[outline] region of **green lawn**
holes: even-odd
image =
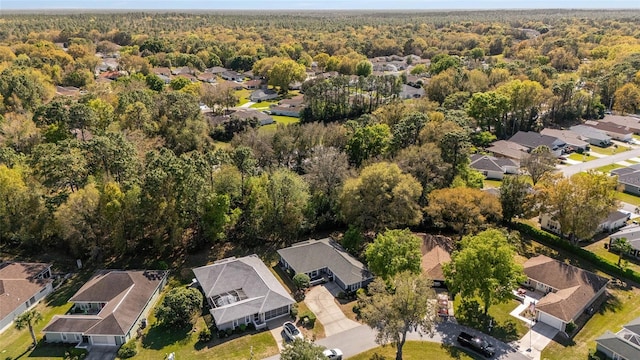
[[[432,342],[418,341],[407,341],[403,348],[403,360],[410,360],[436,359],[441,360],[463,360],[472,359],[479,360],[483,358],[478,355],[470,353],[463,349]],[[384,359],[395,359],[395,347],[389,345],[372,349],[349,358],[351,360],[370,360],[375,353],[384,357]]]
[[[252,91],[253,90],[243,89],[241,90],[237,90],[235,93],[239,100],[236,106],[240,106],[248,102],[249,102],[249,97]]]
[[[640,197],[629,194],[624,192],[618,191],[617,191],[615,195],[616,199],[636,206],[640,206]]]
[[[624,167],[625,166],[620,165],[613,163],[615,164],[612,164],[597,168],[594,170],[599,171],[604,173],[608,173],[613,170]]]
[[[630,150],[630,148],[625,146],[619,146],[611,145],[611,146],[603,148],[604,147],[592,146],[590,147],[591,151],[601,154],[607,155],[611,155],[623,152]]]
[[[584,162],[594,160],[598,158],[590,155],[583,154],[573,153],[569,155],[568,158],[576,161],[580,161]]]
[[[211,342],[203,343],[198,341],[198,332],[207,326],[203,317],[199,317],[192,331],[188,329],[178,330],[155,326],[156,318],[150,314],[149,319],[150,325],[147,332],[138,344],[138,353],[134,359],[152,360],[161,359],[169,353],[174,352],[177,359],[196,359],[200,358],[213,359],[249,359],[252,347],[254,358],[259,359],[271,356],[278,353],[277,343],[269,331],[265,331],[254,334],[248,334],[232,335],[232,339],[218,339],[215,333]]]
[[[617,253],[611,252],[607,249],[604,248],[604,244],[609,244],[609,237],[605,237],[604,239],[594,242],[584,247],[587,250],[603,258],[608,260],[613,263],[617,263],[619,257]],[[628,258],[622,258],[627,260],[627,267],[637,272],[640,272],[640,264],[635,260]]]
[[[282,116],[276,115],[272,115],[272,117],[275,121],[276,122],[268,125],[260,126],[259,131],[262,132],[271,133],[276,131],[278,125],[282,124],[283,125],[287,125],[297,123],[299,123],[300,119],[295,117]]]
[[[521,303],[514,299],[502,304],[491,305],[489,309],[489,315],[493,320],[493,326],[491,332],[483,325],[479,325],[465,322],[461,317],[460,310],[461,296],[456,296],[454,303],[454,308],[459,316],[458,321],[463,324],[472,327],[489,334],[498,339],[508,342],[518,340],[528,332],[528,328],[526,324],[512,316],[509,314]],[[479,298],[475,300],[482,306],[482,302]]]
[[[501,186],[502,182],[499,180],[493,180],[485,179],[483,180],[484,188],[498,188]]]
[[[39,323],[35,324],[34,328],[39,344],[34,351],[28,350],[32,344],[32,340],[27,328],[19,331],[12,327],[3,332],[0,338],[0,358],[5,359],[11,358],[13,359],[38,358],[38,360],[53,359],[61,359],[67,347],[63,346],[45,344],[42,340],[41,331],[55,315],[60,315],[64,314],[71,308],[72,304],[67,301],[87,279],[86,274],[74,276],[70,279],[60,288],[38,304],[35,309],[42,315],[43,319]]]
[[[250,106],[250,108],[265,110],[265,109],[269,109],[271,104],[277,104],[278,101],[264,101],[256,103],[255,103]]]

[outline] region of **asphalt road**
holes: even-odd
[[[362,325],[343,332],[316,341],[316,344],[329,348],[340,348],[347,359],[350,357],[365,351],[379,346],[375,341],[376,332],[366,325]],[[433,338],[426,335],[421,337],[418,333],[414,332],[408,334],[408,340],[421,341],[426,341],[456,345],[456,338],[461,331],[466,331],[486,339],[487,335],[451,322],[438,323]],[[493,338],[488,340],[496,347],[496,355],[493,359],[518,360],[529,360],[530,358],[518,352],[512,346]],[[265,359],[268,360],[279,360],[279,354]]]
[[[597,168],[615,163],[621,161],[627,160],[631,158],[640,156],[640,148],[632,149],[633,150],[626,151],[613,155],[601,158],[596,159],[586,162],[565,167],[559,170],[564,176],[569,177],[577,173]]]

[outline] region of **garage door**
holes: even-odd
[[[113,336],[92,336],[92,343],[95,345],[116,345],[115,340]]]
[[[563,330],[563,324],[564,324],[561,320],[540,311],[538,321],[542,322],[559,330]]]

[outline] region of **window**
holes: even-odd
[[[62,341],[66,341],[67,339],[67,334],[63,333],[61,335]]]

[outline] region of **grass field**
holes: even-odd
[[[256,103],[255,103],[250,106],[250,108],[256,109],[259,110],[265,110],[270,108],[270,105],[275,104],[277,104],[278,101],[264,101]]]
[[[624,167],[624,166],[616,164],[612,164],[597,168],[594,170],[599,171],[604,173],[608,173],[613,170]]]
[[[568,158],[576,161],[580,161],[584,162],[594,160],[598,158],[590,155],[586,155],[575,153],[573,153],[569,155]]]
[[[282,116],[276,115],[272,115],[273,120],[274,119],[275,123],[267,125],[261,126],[259,129],[260,132],[264,132],[268,133],[275,132],[276,130],[278,125],[287,125],[297,123],[301,120],[300,119],[295,117]]]
[[[493,180],[485,179],[484,181],[483,179],[484,188],[498,188],[501,186],[502,182],[499,180]]]
[[[630,148],[625,146],[619,146],[611,145],[611,146],[603,148],[604,147],[592,146],[590,147],[591,151],[601,154],[606,155],[611,155],[623,152],[630,150]]]
[[[234,335],[230,338],[220,339],[214,333],[211,341],[204,343],[198,341],[198,332],[208,326],[204,317],[199,317],[193,329],[168,329],[157,325],[155,316],[150,313],[148,330],[138,344],[138,353],[134,359],[152,360],[165,358],[166,354],[174,352],[177,359],[200,359],[241,360],[250,358],[252,348],[254,358],[261,359],[278,353],[277,343],[269,331],[265,331],[254,334],[242,334]]]
[[[437,343],[414,341],[407,341],[403,348],[403,360],[410,360],[436,359],[441,360],[479,360],[484,358],[477,355],[469,353],[462,349]],[[382,347],[378,347],[349,358],[349,360],[370,360],[375,353],[384,357],[384,359],[395,359],[395,347],[389,345]]]
[[[249,102],[249,97],[251,93],[251,90],[245,89],[241,89],[243,90],[237,90],[235,93],[235,94],[238,98],[238,102],[236,105],[236,106],[240,106]]]
[[[617,191],[615,195],[616,199],[636,206],[640,206],[640,197],[629,194],[624,192],[618,191]]]

